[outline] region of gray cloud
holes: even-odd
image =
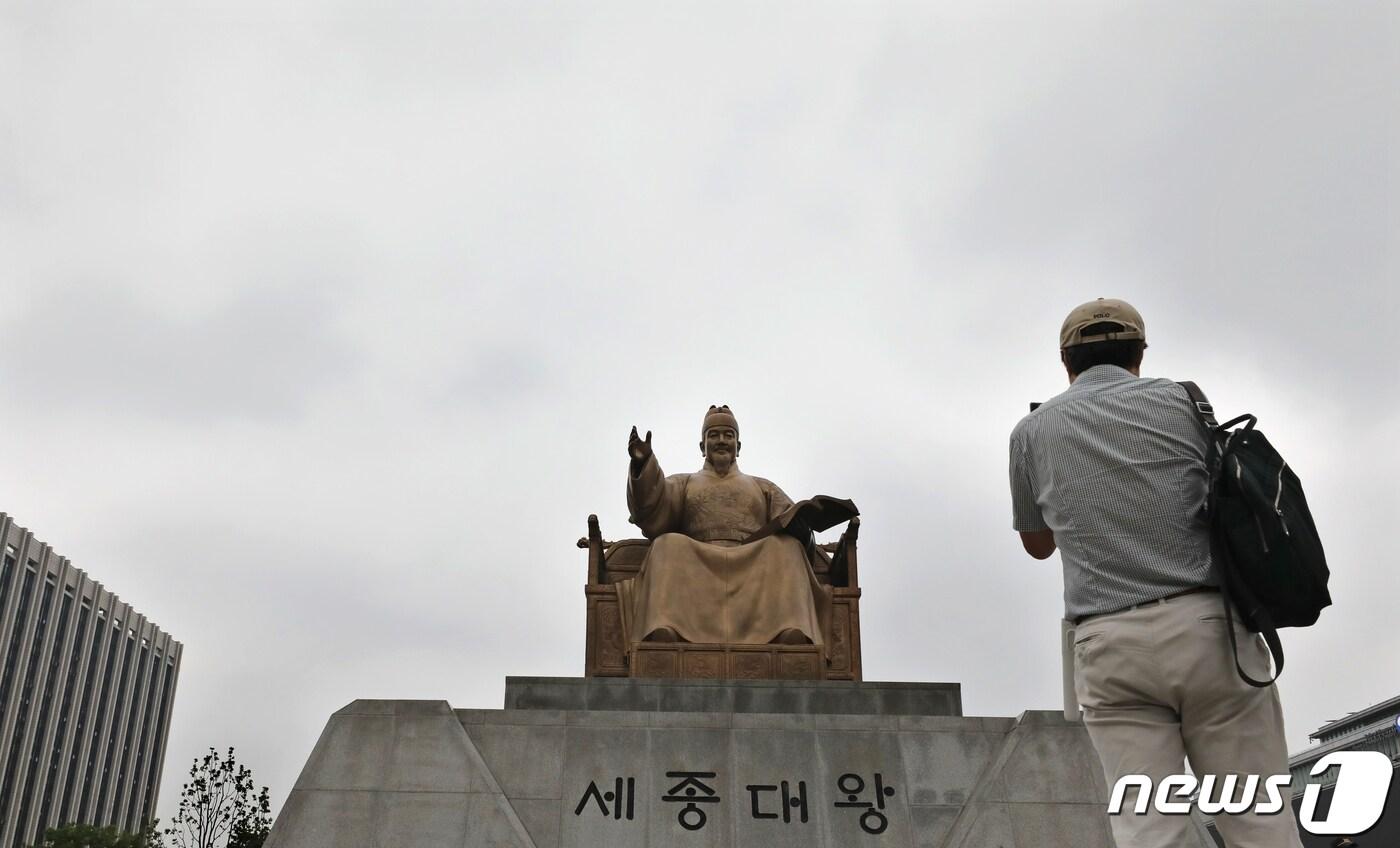
[[[450,385],[448,397],[465,404],[484,406],[537,394],[548,387],[550,376],[546,365],[534,351],[526,348],[494,348],[479,352]]]
[[[356,351],[334,331],[332,308],[318,292],[302,288],[249,293],[204,315],[191,318],[173,317],[123,290],[102,286],[72,287],[44,296],[32,310],[10,317],[0,339],[0,378],[21,398],[47,413],[90,413],[100,417],[131,415],[174,420],[258,419],[291,417],[301,412],[318,391],[354,373]]]
[[[961,680],[969,712],[1006,715],[1057,703],[1059,570],[1023,557],[1009,528],[1005,437],[1027,403],[1062,390],[1055,331],[1070,306],[1099,294],[1132,299],[1149,321],[1148,372],[1200,380],[1223,410],[1252,410],[1302,475],[1334,564],[1336,606],[1317,627],[1291,634],[1283,701],[1294,747],[1325,719],[1395,694],[1377,668],[1399,648],[1386,600],[1400,595],[1383,539],[1400,403],[1391,369],[1396,319],[1394,9],[1386,4],[1095,8],[621,4],[535,11],[501,4],[300,3],[215,8],[5,8],[0,27],[0,233],[0,421],[8,448],[0,506],[188,644],[160,812],[169,817],[187,762],[206,747],[235,744],[280,802],[330,712],[357,697],[435,697],[463,706],[498,705],[504,675],[581,673],[584,561],[573,543],[594,511],[610,539],[631,535],[621,490],[628,427],[650,428],[667,471],[695,468],[698,418],[709,403],[731,403],[744,425],[744,467],[800,497],[819,492],[851,497],[862,507],[863,636],[868,679]]]

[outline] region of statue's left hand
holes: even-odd
[[[630,457],[635,465],[640,466],[648,460],[653,454],[651,443],[652,433],[648,430],[644,440],[639,437],[637,429],[634,425],[630,433],[628,449]]]

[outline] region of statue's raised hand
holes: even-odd
[[[639,437],[637,429],[634,425],[630,432],[628,451],[633,463],[639,467],[651,457],[653,452],[651,443],[652,435],[651,431],[647,431],[645,439]]]

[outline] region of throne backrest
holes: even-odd
[[[626,539],[607,544],[604,550],[604,560],[605,566],[601,582],[609,584],[635,577],[639,571],[650,547],[650,539]]]

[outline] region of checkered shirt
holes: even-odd
[[[1208,532],[1202,509],[1207,493],[1206,440],[1184,388],[1169,380],[1140,378],[1117,366],[1101,365],[1086,369],[1067,390],[1020,420],[1010,437],[1010,477],[1015,531],[1052,530],[1063,562],[1066,618],[1110,612],[1202,585],[1217,585],[1212,575]]]

